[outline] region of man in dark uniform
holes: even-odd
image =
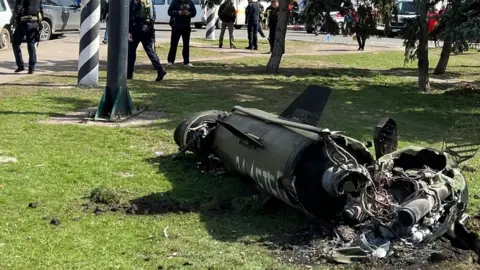
[[[172,27],[170,45],[170,49],[168,55],[168,65],[173,65],[175,61],[178,44],[180,37],[182,37],[183,47],[182,53],[184,66],[190,68],[194,66],[190,62],[189,54],[190,50],[189,46],[191,31],[191,18],[194,18],[196,15],[196,10],[195,5],[192,0],[173,0],[168,9],[168,14],[171,18]]]
[[[154,23],[156,18],[154,6],[152,0],[131,0],[130,3],[129,37],[128,60],[127,75],[127,79],[133,79],[134,67],[136,59],[136,51],[140,42],[141,42],[153,66],[157,72],[157,76],[156,81],[161,81],[167,73],[164,68],[160,63],[159,58],[152,46],[153,40],[153,35],[155,35]]]
[[[15,30],[13,34],[12,45],[17,67],[15,71],[17,73],[25,70],[24,63],[20,46],[24,37],[26,37],[28,53],[29,53],[29,66],[28,73],[33,74],[35,69],[36,61],[37,61],[35,43],[39,41],[40,23],[42,19],[43,7],[40,0],[17,0],[14,9],[10,23],[11,25],[15,25]]]
[[[278,0],[272,0],[271,4],[267,9],[266,11],[268,15],[269,38],[270,50],[270,54],[273,50],[276,29],[278,18],[278,8],[279,4]]]
[[[246,49],[252,50],[258,50],[258,40],[257,36],[260,20],[260,16],[261,10],[260,6],[257,2],[257,0],[250,0],[245,12],[246,12],[246,20],[245,24],[247,24],[249,45]]]

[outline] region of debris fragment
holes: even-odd
[[[0,156],[0,164],[12,163],[16,163],[17,161],[18,160],[14,157],[4,156]]]
[[[164,228],[163,231],[165,237],[168,238],[168,234],[167,231],[169,227],[168,226]]]
[[[104,213],[104,210],[103,210],[98,207],[97,206],[95,210],[94,211],[94,212],[96,215],[100,215],[100,214]]]
[[[311,218],[325,222],[335,228],[322,255],[343,263],[367,259],[383,259],[400,251],[395,249],[411,249],[427,246],[444,235],[454,235],[452,231],[465,212],[468,201],[467,183],[459,165],[477,154],[480,150],[480,142],[457,145],[450,143],[458,141],[456,136],[446,136],[445,150],[438,150],[427,147],[411,146],[397,149],[398,142],[397,125],[393,119],[386,117],[379,122],[374,129],[373,143],[375,147],[375,158],[369,151],[367,145],[338,131],[317,127],[332,88],[309,86],[282,114],[276,115],[258,109],[235,106],[230,113],[217,110],[198,112],[184,119],[177,127],[173,138],[182,152],[190,151],[197,156],[197,167],[204,173],[223,174],[226,168],[253,181],[259,190],[288,204]],[[470,119],[464,119],[454,124],[458,126],[468,126]],[[471,154],[461,155],[465,146],[469,147]],[[466,92],[474,91],[471,87],[465,87]]]
[[[33,202],[32,202],[28,204],[28,207],[31,208],[37,208],[38,204],[39,203]]]
[[[51,225],[55,225],[56,226],[60,225],[60,220],[56,218],[53,218],[50,222]]]

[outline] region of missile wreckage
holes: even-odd
[[[326,87],[310,86],[279,116],[257,109],[234,106],[231,113],[215,110],[196,113],[183,120],[174,131],[174,139],[181,153],[192,152],[203,162],[217,161],[228,170],[236,172],[254,181],[260,190],[302,212],[311,218],[350,226],[355,229],[357,237],[336,251],[340,262],[349,260],[358,255],[385,257],[391,254],[393,245],[400,244],[415,246],[430,243],[444,235],[455,239],[456,227],[463,225],[467,217],[468,189],[465,178],[460,169],[459,164],[475,156],[478,151],[477,144],[451,144],[444,142],[444,149],[438,150],[426,147],[412,146],[397,150],[397,125],[393,119],[385,118],[374,128],[373,142],[376,158],[367,150],[372,143],[365,144],[340,132],[317,127],[332,90]]]

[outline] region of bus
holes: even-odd
[[[170,20],[170,16],[168,14],[168,9],[170,5],[172,2],[172,0],[153,0],[156,12],[156,19],[155,23],[162,24],[168,24]],[[193,1],[195,5],[197,14],[196,15],[191,21],[192,24],[201,23],[202,21],[203,11],[201,5],[201,0],[193,0]]]

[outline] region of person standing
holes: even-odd
[[[246,9],[246,20],[245,24],[247,24],[248,34],[249,46],[245,48],[247,49],[252,50],[258,50],[258,38],[257,36],[259,25],[261,9],[259,3],[258,5],[257,0],[249,0],[249,3]]]
[[[26,37],[27,46],[29,57],[29,61],[28,74],[33,74],[34,72],[37,59],[35,43],[39,41],[39,34],[41,30],[41,25],[40,23],[43,17],[43,5],[40,0],[17,0],[14,7],[14,11],[10,20],[10,25],[16,25],[13,35],[12,44],[14,56],[16,61],[17,69],[13,72],[17,73],[25,70],[25,67],[20,46],[24,37]]]
[[[269,36],[270,52],[268,53],[272,53],[274,45],[276,28],[278,19],[278,10],[279,4],[278,0],[272,0],[271,5],[267,8],[268,20]]]
[[[226,0],[225,2],[220,5],[218,13],[220,19],[222,23],[221,26],[221,30],[219,40],[219,48],[222,48],[223,44],[224,36],[226,28],[228,28],[229,34],[230,49],[235,49],[233,32],[234,30],[234,24],[236,20],[236,11],[234,6],[232,0]]]
[[[183,47],[182,53],[184,66],[189,67],[194,67],[190,62],[189,53],[189,46],[191,31],[191,18],[196,17],[196,9],[194,4],[192,0],[173,0],[168,9],[168,14],[173,20],[171,25],[172,27],[170,45],[170,49],[168,55],[168,66],[173,65],[175,61],[177,49],[180,37],[182,37]]]
[[[362,5],[358,9],[356,15],[354,15],[355,26],[355,30],[357,41],[359,45],[358,51],[363,51],[365,46],[366,41],[369,37],[371,33],[375,31],[376,25],[375,19],[373,17],[373,12],[372,7],[368,6],[368,7]]]
[[[108,24],[109,6],[109,0],[102,0],[102,5],[103,7],[101,11],[101,21],[106,23],[106,29],[104,35],[103,44],[107,44],[108,42],[108,31],[109,29]]]
[[[156,81],[161,81],[167,73],[164,68],[160,63],[159,58],[152,46],[153,39],[151,35],[155,35],[154,23],[156,18],[154,4],[153,6],[152,0],[130,0],[129,38],[127,75],[127,79],[133,79],[134,67],[136,59],[136,51],[140,42],[141,42],[153,66],[157,72],[157,76]]]

